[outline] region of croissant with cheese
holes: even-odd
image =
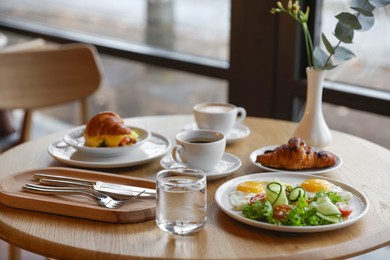
[[[289,169],[294,170],[305,169],[322,168],[331,166],[336,163],[336,159],[335,155],[325,151],[317,151],[313,148],[306,145],[304,141],[297,137],[292,137],[288,142],[288,144],[284,144],[279,146],[273,150],[269,151],[265,151],[265,153],[257,156],[256,162],[261,163],[263,166],[281,169]]]
[[[133,130],[126,126],[123,120],[120,116],[115,113],[108,111],[102,112],[92,117],[87,124],[85,130],[84,134],[85,142],[85,146],[94,147],[116,147],[129,145],[133,144],[137,142],[138,134]]]

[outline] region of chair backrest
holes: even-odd
[[[29,109],[44,107],[72,101],[86,97],[95,91],[99,87],[101,78],[100,73],[100,66],[97,62],[95,51],[93,47],[79,44],[66,44],[54,49],[6,53],[0,53],[0,109],[16,108]]]
[[[26,111],[22,131],[22,141],[28,140],[28,134],[31,123],[31,114],[34,109],[56,105],[78,100],[82,102],[82,119],[84,124],[88,118],[86,102],[88,96],[98,89],[101,81],[101,67],[95,47],[84,44],[64,44],[57,47],[19,52],[0,53],[0,109],[14,109],[18,108]]]

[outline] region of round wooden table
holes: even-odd
[[[333,141],[326,149],[335,153],[343,159],[343,166],[323,175],[349,184],[360,190],[367,196],[370,203],[369,212],[358,222],[346,228],[331,231],[314,233],[292,233],[272,231],[246,225],[229,217],[218,207],[214,198],[216,189],[223,183],[239,176],[262,172],[260,168],[251,163],[249,156],[251,152],[265,146],[286,143],[293,133],[295,124],[290,122],[259,118],[247,118],[244,122],[251,130],[251,134],[247,137],[227,146],[226,151],[239,157],[243,165],[231,175],[208,183],[208,221],[204,229],[192,236],[176,236],[165,233],[158,229],[154,220],[144,222],[127,224],[108,223],[26,210],[0,205],[0,238],[18,247],[43,255],[59,259],[287,259],[303,259],[346,258],[365,253],[389,244],[390,232],[390,150],[355,136],[333,131]],[[54,160],[47,152],[47,147],[56,140],[60,140],[65,132],[62,132],[38,139],[21,145],[0,155],[0,179],[20,171],[51,166],[67,166]],[[194,121],[191,115],[176,115],[174,116],[157,116],[127,119],[127,124],[143,127],[166,136],[174,143],[174,136],[185,125]],[[142,165],[117,169],[105,169],[101,171],[138,177],[154,180],[156,173],[161,170],[160,159]]]

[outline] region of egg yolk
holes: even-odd
[[[264,192],[264,187],[261,182],[252,181],[248,181],[239,184],[236,189],[237,191],[241,191],[247,193],[254,193],[258,194],[259,193]]]
[[[326,192],[327,191],[330,189],[331,185],[328,181],[321,179],[308,179],[302,182],[301,187],[305,190],[309,192],[314,192],[316,193],[322,190]]]

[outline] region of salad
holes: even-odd
[[[353,197],[351,193],[343,190],[342,188],[322,179],[307,179],[301,183],[293,185],[289,184],[285,184],[277,180],[268,183],[252,181],[241,183],[237,186],[236,190],[229,194],[229,200],[234,210],[240,210],[243,216],[249,219],[265,222],[276,225],[301,226],[315,226],[339,223],[347,219],[354,209],[348,205],[348,201]]]

